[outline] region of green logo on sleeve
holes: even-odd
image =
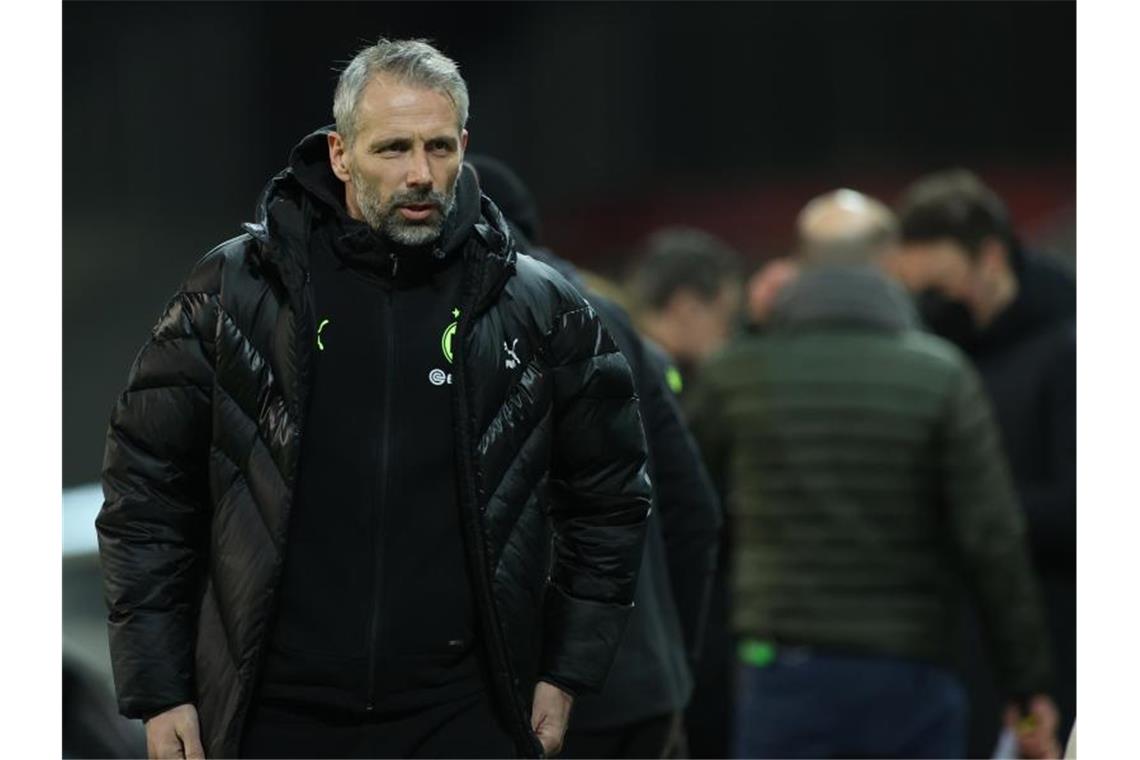
[[[675,366],[669,366],[665,374],[665,378],[668,386],[676,395],[682,392],[683,383],[681,374]]]

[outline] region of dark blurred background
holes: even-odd
[[[336,70],[356,49],[380,35],[430,37],[459,62],[472,92],[471,149],[503,157],[534,187],[546,222],[546,242],[564,255],[601,273],[617,273],[641,237],[660,223],[691,223],[718,233],[756,262],[784,251],[796,209],[813,194],[838,185],[854,186],[891,200],[916,173],[953,164],[973,167],[1010,203],[1016,224],[1033,244],[1072,255],[1075,184],[1076,11],[1073,3],[218,3],[67,3],[63,13],[64,215],[64,486],[98,479],[107,414],[147,330],[191,264],[215,244],[238,233],[266,180],[283,165],[294,142],[329,120]]]

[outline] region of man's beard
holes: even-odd
[[[366,223],[381,235],[398,244],[411,247],[425,246],[434,243],[439,239],[445,222],[455,206],[455,187],[459,178],[447,193],[426,189],[394,193],[386,202],[382,202],[371,186],[351,168],[350,174],[356,193],[357,204]],[[436,213],[423,220],[411,220],[404,217],[399,210],[401,206],[430,204],[436,206]]]

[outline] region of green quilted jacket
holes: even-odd
[[[988,402],[973,367],[952,345],[919,330],[909,299],[882,276],[867,268],[830,268],[807,272],[781,295],[767,333],[739,338],[704,368],[687,404],[696,436],[713,475],[725,491],[732,535],[733,627],[741,635],[824,650],[948,662],[963,591],[974,594],[1006,688],[1014,696],[1044,691],[1050,683],[1048,648],[1038,594],[1026,554],[1023,520]]]

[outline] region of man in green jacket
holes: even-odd
[[[765,334],[740,338],[708,363],[691,397],[693,428],[716,482],[724,483],[734,539],[733,626],[742,641],[734,752],[739,757],[962,757],[965,747],[965,693],[948,663],[962,590],[976,595],[1012,706],[1049,705],[1049,648],[1024,542],[1024,527],[988,402],[971,365],[953,345],[920,331],[911,300],[881,272],[876,261],[897,243],[896,219],[883,204],[848,189],[812,200],[799,217],[801,274],[778,297]],[[1047,754],[1057,717],[1047,709],[1023,716],[1021,750],[1027,757]]]

